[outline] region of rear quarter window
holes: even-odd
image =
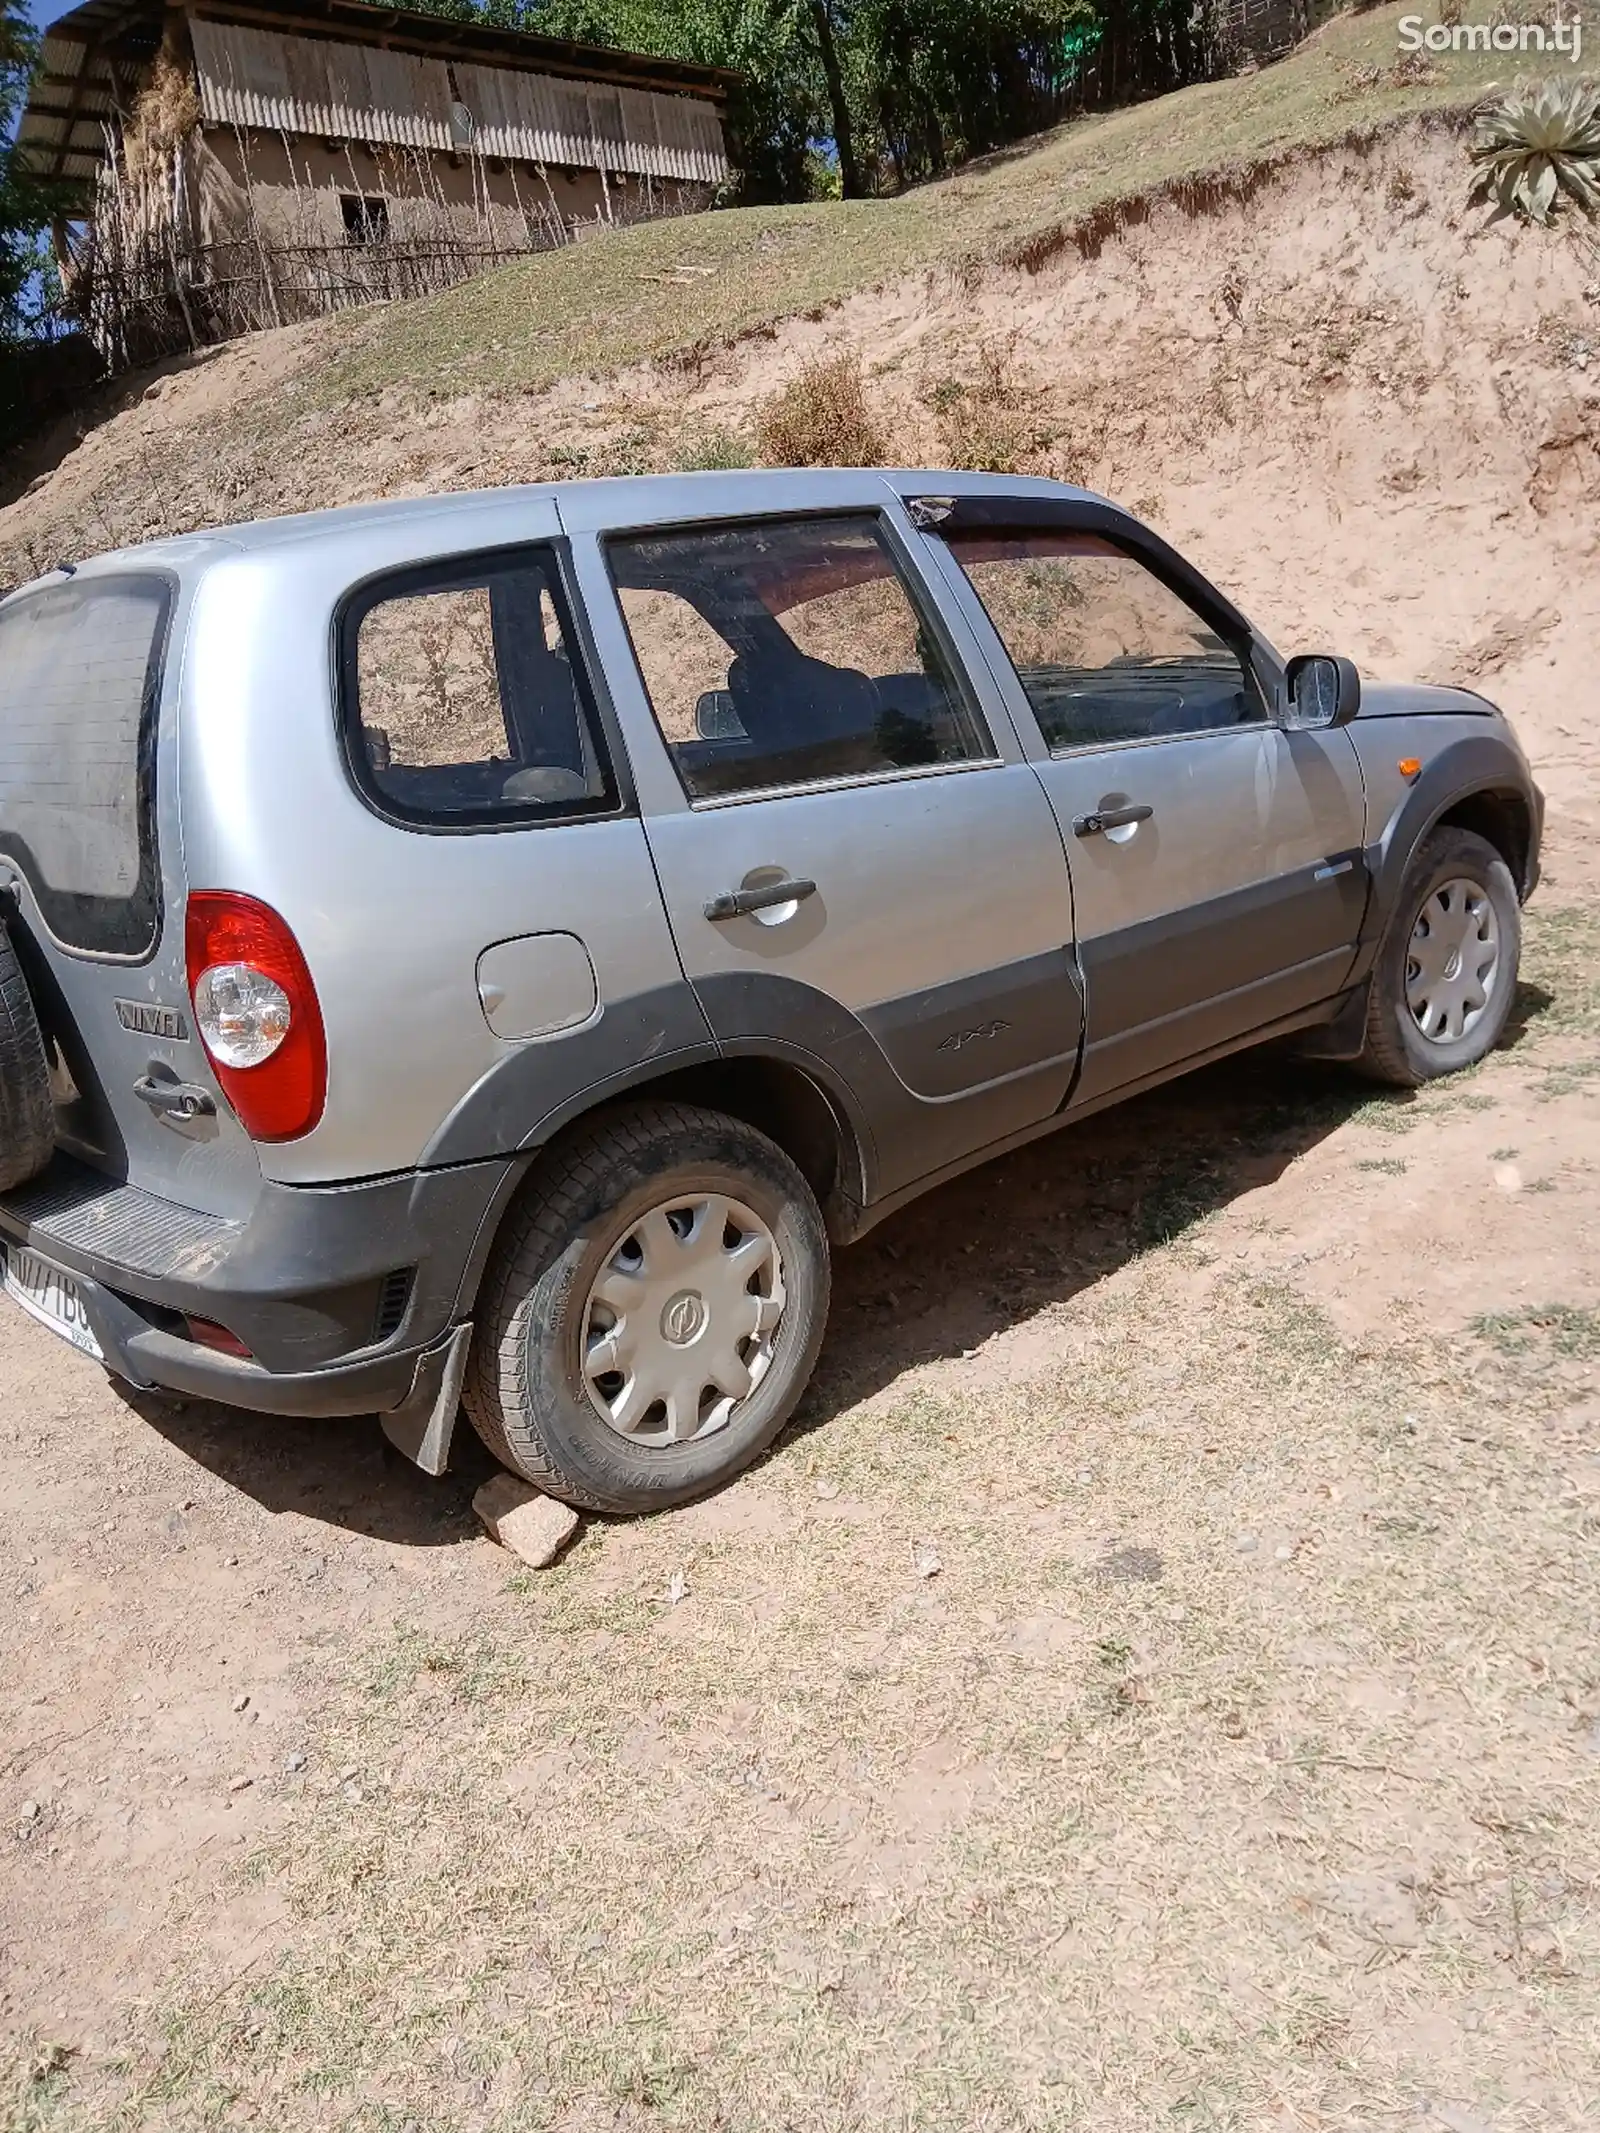
[[[616,811],[618,789],[580,655],[576,652],[556,560],[546,548],[533,547],[415,568],[364,587],[342,617],[345,747],[358,787],[380,812],[407,824],[440,829],[528,825]]]
[[[48,928],[63,945],[83,952],[137,958],[153,947],[161,918],[154,818],[155,727],[173,596],[170,580],[153,574],[69,582],[23,596],[0,609],[0,853],[12,859],[30,884]]]

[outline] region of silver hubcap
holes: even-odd
[[[1421,1035],[1436,1044],[1456,1043],[1470,1032],[1486,1010],[1500,960],[1500,927],[1487,891],[1480,884],[1457,878],[1442,885],[1428,897],[1416,919],[1409,944],[1405,978],[1407,1004]]]
[[[672,1445],[708,1435],[729,1423],[769,1371],[786,1301],[778,1246],[768,1225],[748,1207],[720,1194],[698,1194],[665,1202],[639,1219],[619,1242],[590,1290],[583,1319],[584,1375],[590,1399],[609,1426],[638,1444]]]

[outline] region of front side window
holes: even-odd
[[[993,747],[952,666],[912,598],[873,515],[693,529],[613,541],[608,551],[613,577],[652,708],[691,799],[726,797],[756,790],[949,766],[992,757]]]
[[[1029,533],[952,532],[947,544],[980,598],[1011,660],[1052,752],[1189,734],[1265,722],[1265,708],[1238,654],[1216,635],[1198,613],[1134,557],[1093,533],[1041,529]]]
[[[350,743],[358,781],[384,810],[426,825],[464,826],[608,811],[617,805],[616,788],[571,643],[553,558],[537,550],[410,574],[368,590],[347,617],[345,647]]]
[[[45,922],[62,944],[81,951],[133,958],[148,952],[155,940],[161,915],[154,808],[155,730],[172,595],[167,579],[149,576],[78,578],[23,596],[0,610],[0,852],[14,860],[32,886]]]

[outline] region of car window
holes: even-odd
[[[616,805],[616,790],[579,664],[572,655],[553,557],[532,551],[407,575],[368,591],[347,623],[347,669],[353,692],[351,736],[359,781],[387,809],[422,822],[488,823],[607,810]]]
[[[690,797],[724,797],[761,789],[954,765],[993,756],[990,738],[900,573],[874,516],[863,515],[695,529],[613,541],[607,554],[650,702]]]
[[[0,610],[0,852],[14,860],[30,881],[46,923],[64,945],[88,952],[131,957],[147,953],[156,936],[161,911],[153,802],[156,717],[173,592],[166,578],[146,576],[78,578],[25,595]]]
[[[1239,657],[1190,606],[1133,556],[1093,534],[1044,530],[1030,533],[952,532],[947,542],[996,627],[1052,752],[1263,723],[1266,710]]]

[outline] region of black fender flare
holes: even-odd
[[[1539,841],[1542,827],[1542,798],[1520,753],[1503,735],[1490,732],[1457,738],[1427,762],[1377,837],[1369,841],[1364,857],[1371,887],[1356,960],[1347,983],[1361,983],[1369,976],[1411,860],[1425,837],[1451,809],[1481,794],[1509,798],[1524,808],[1529,822],[1527,847],[1517,888],[1524,901],[1537,882]]]

